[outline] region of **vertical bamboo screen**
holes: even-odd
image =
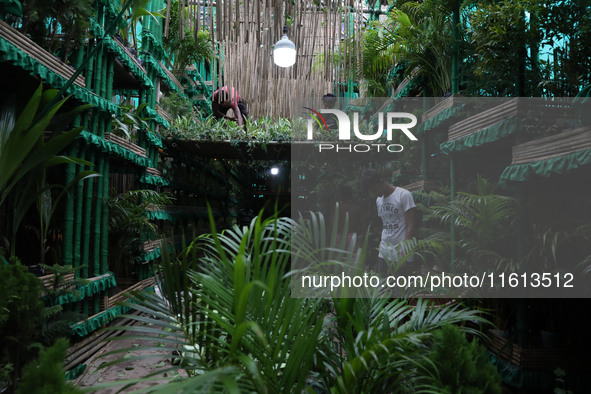
[[[295,97],[321,97],[326,93],[332,93],[339,84],[347,85],[355,75],[355,64],[360,64],[360,50],[362,18],[362,1],[352,0],[326,0],[317,5],[309,0],[280,1],[276,0],[217,0],[214,7],[211,1],[180,1],[179,6],[185,8],[190,17],[181,21],[181,25],[188,23],[195,27],[201,27],[210,29],[218,58],[220,76],[214,89],[224,85],[236,87],[241,96],[247,101],[251,116],[289,116],[291,103]],[[273,46],[282,36],[282,29],[288,19],[288,36],[296,46],[298,55],[295,66],[285,69],[274,65],[272,57]],[[355,35],[355,42],[348,40]]]

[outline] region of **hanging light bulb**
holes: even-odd
[[[281,39],[275,44],[273,52],[273,58],[274,62],[277,66],[284,67],[289,67],[295,64],[297,51],[295,45],[287,36],[287,25],[284,25],[283,30],[283,35]]]

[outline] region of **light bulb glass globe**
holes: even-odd
[[[277,167],[272,167],[270,170],[271,175],[278,175],[279,173],[279,168]]]
[[[296,52],[295,44],[284,34],[281,40],[280,40],[275,44],[273,54],[274,63],[281,67],[289,67],[295,64],[297,51]]]

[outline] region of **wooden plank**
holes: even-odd
[[[422,119],[423,123],[424,122],[428,120],[431,119],[445,110],[449,108],[452,108],[454,104],[454,96],[450,96],[452,97],[445,98],[423,114]]]
[[[157,240],[149,240],[143,243],[143,249],[145,252],[149,252],[161,246],[161,241],[163,241],[159,239]],[[169,237],[165,239],[166,244],[168,245],[172,245],[175,241],[175,237]]]
[[[54,288],[55,277],[54,273],[49,275],[39,277],[45,289],[58,290]],[[74,280],[74,273],[70,273],[63,275],[62,281],[58,289],[73,288],[75,287],[68,283]]]
[[[67,81],[74,75],[75,71],[65,63],[44,49],[32,40],[27,37],[20,32],[1,20],[0,21],[0,35],[12,43],[28,55],[66,79]],[[85,81],[83,76],[79,75],[75,80],[74,83],[81,87],[85,87]]]
[[[184,90],[181,84],[171,71],[160,62],[158,62],[162,69],[168,77],[177,87],[180,91],[183,91]]]
[[[422,180],[415,182],[401,187],[410,191],[424,191],[426,192],[437,189],[439,187],[439,183],[436,181],[430,180],[424,181],[426,180]]]
[[[107,307],[108,308],[115,306],[117,303],[125,301],[129,299],[130,292],[135,291],[139,291],[144,289],[154,284],[155,278],[152,277],[141,281],[131,286],[123,291],[112,296],[108,298]]]
[[[516,366],[521,366],[521,358],[522,348],[513,343],[506,339],[499,336],[492,331],[488,331],[488,340],[486,343],[486,347],[494,354],[508,362]]]
[[[127,149],[131,151],[136,154],[145,158],[147,157],[146,150],[131,142],[126,140],[123,138],[111,133],[106,132],[104,139],[110,141]]]
[[[162,172],[154,168],[150,167],[146,168],[145,172],[149,174],[161,177],[163,177],[163,176]]]
[[[111,337],[117,336],[123,333],[122,331],[105,331],[101,330],[93,333],[89,336],[72,346],[68,349],[66,358],[64,364],[65,370],[69,370],[80,364],[84,363],[91,358],[103,347],[107,345],[106,340]],[[131,325],[136,322],[134,319],[128,318],[117,318],[108,325],[119,326],[124,326]],[[129,314],[138,315],[141,313],[136,311]]]
[[[159,115],[163,117],[166,121],[170,123],[172,122],[172,118],[171,115],[158,105],[156,105],[156,110]]]
[[[114,41],[126,54],[140,69],[143,73],[147,75],[147,73],[144,67],[143,66],[135,56],[120,42],[116,39],[113,39],[113,43]]]
[[[587,126],[570,131],[557,134],[524,143],[513,147],[512,152],[512,164],[524,164],[564,155],[584,150],[591,149],[591,127]]]
[[[449,141],[462,138],[499,123],[505,119],[518,113],[518,97],[508,102],[492,108],[470,117],[452,125],[449,130],[448,137]]]

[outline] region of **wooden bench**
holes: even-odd
[[[75,71],[74,69],[44,49],[36,43],[17,30],[13,28],[2,20],[0,20],[0,35],[9,41],[18,48],[41,64],[68,80],[74,75]],[[85,87],[85,81],[83,75],[78,75],[74,81],[75,84],[81,87]]]
[[[591,127],[587,126],[570,131],[564,132],[517,145],[512,148],[512,164],[524,164],[547,159],[564,155],[587,149],[591,149]]]

